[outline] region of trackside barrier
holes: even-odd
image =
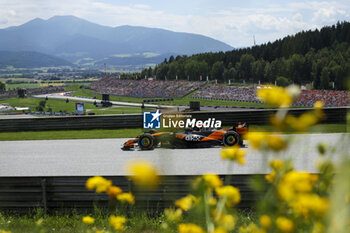
[[[33,118],[9,119],[0,119],[0,131],[24,131],[47,130],[77,130],[100,129],[136,128],[142,128],[143,120],[142,114],[124,114],[122,115],[86,116],[51,117]],[[246,122],[249,124],[267,124],[271,115],[278,111],[275,109],[243,109],[245,110],[208,112],[193,112],[179,113],[181,114],[190,115],[198,120],[206,120],[209,118],[214,118],[217,120],[221,120],[223,125],[232,125],[238,122]],[[324,109],[325,114],[325,118],[321,123],[346,123],[346,115],[349,108],[328,108]],[[290,109],[289,113],[297,116],[311,109]]]
[[[94,206],[107,209],[109,204],[109,197],[105,194],[98,194],[85,188],[85,182],[90,177],[0,177],[0,212],[8,212],[27,213],[37,208],[42,208],[45,212],[54,213],[57,211],[75,211],[81,213],[93,210]],[[161,183],[156,189],[150,190],[138,190],[128,178],[124,177],[105,177],[111,180],[125,192],[132,192],[135,196],[135,207],[144,210],[150,209],[153,210],[161,210],[174,204],[174,201],[190,193],[191,191],[190,185],[195,176],[164,176]],[[245,208],[251,207],[258,197],[249,187],[249,181],[250,175],[235,175],[230,177],[230,183],[240,189],[242,200],[238,207]],[[227,178],[226,176],[221,176],[221,180]]]

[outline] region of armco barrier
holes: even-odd
[[[85,183],[88,177],[0,177],[0,212],[9,212],[26,213],[37,208],[42,208],[45,212],[54,213],[57,211],[68,211],[73,209],[79,213],[88,211],[92,211],[95,206],[102,208],[108,208],[109,198],[106,194],[97,194],[85,188]],[[111,180],[125,192],[132,192],[135,196],[135,207],[143,210],[152,209],[156,209],[161,210],[166,207],[172,206],[176,200],[190,193],[191,191],[190,185],[194,177],[188,176],[167,176],[162,178],[161,184],[156,189],[150,190],[137,190],[129,179],[122,177],[105,177]],[[257,198],[249,186],[249,179],[250,175],[235,175],[230,177],[230,183],[240,189],[242,199],[239,206],[243,208],[251,207]],[[228,177],[221,176],[222,180]]]
[[[90,116],[49,117],[35,118],[9,119],[0,119],[0,131],[24,131],[47,130],[76,130],[99,129],[137,128],[142,128],[142,114],[126,114],[122,115]],[[256,109],[252,110],[243,109],[245,110],[228,111],[206,112],[179,113],[182,114],[190,115],[198,120],[205,120],[209,118],[214,118],[217,120],[221,120],[223,125],[232,125],[238,122],[246,122],[249,124],[265,124],[269,122],[269,117],[277,111],[274,109]],[[346,123],[346,116],[348,108],[327,108],[324,110],[325,114],[325,118],[322,123]],[[295,115],[299,115],[311,109],[290,109],[288,113]]]

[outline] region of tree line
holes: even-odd
[[[346,83],[350,76],[350,22],[338,22],[336,25],[323,27],[322,29],[303,31],[291,36],[264,44],[247,48],[236,49],[228,52],[209,53],[205,53],[188,56],[172,56],[153,68],[151,67],[145,69],[139,74],[142,78],[147,77],[155,77],[160,80],[187,80],[198,81],[201,75],[204,81],[208,75],[210,80],[217,80],[222,83],[230,81],[241,82],[244,80],[248,82],[276,83],[283,86],[291,83],[302,84],[307,84],[312,83],[315,89],[333,89],[343,90],[347,88]]]

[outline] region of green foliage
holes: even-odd
[[[7,90],[6,89],[6,85],[2,82],[0,82],[0,92],[3,91]]]
[[[291,83],[290,80],[282,76],[278,76],[276,80],[277,85],[280,86],[286,87],[287,86]]]
[[[335,89],[342,90],[346,90],[346,81],[350,75],[350,22],[343,22],[329,27],[325,27],[320,30],[308,31],[304,31],[274,42],[252,47],[239,49],[227,52],[197,54],[190,57],[184,56],[178,56],[160,64],[153,70],[150,68],[141,71],[142,77],[146,75],[149,77],[156,74],[162,80],[167,74],[167,78],[173,80],[178,76],[179,79],[186,79],[189,75],[191,80],[199,80],[199,75],[203,75],[206,73],[210,76],[210,80],[216,79],[220,82],[226,82],[229,80],[255,82],[261,81],[265,83],[274,83],[279,76],[282,76],[297,84],[304,84],[314,82],[314,89],[328,89],[332,87],[329,83],[335,82]],[[323,68],[325,70],[322,75]]]

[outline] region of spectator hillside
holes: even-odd
[[[205,86],[190,97],[194,98],[205,99],[224,100],[228,100],[250,102],[261,102],[256,96],[256,87],[246,87],[224,86]],[[316,90],[302,90],[300,95],[294,103],[295,106],[313,106],[315,102],[319,100],[324,102],[326,107],[349,106],[349,92],[345,91]]]
[[[91,84],[90,87],[97,92],[103,94],[108,94],[120,96],[133,97],[145,98],[160,97],[183,97],[188,94],[206,84],[203,82],[175,81],[169,81],[147,80],[121,80],[116,77],[106,77]]]

